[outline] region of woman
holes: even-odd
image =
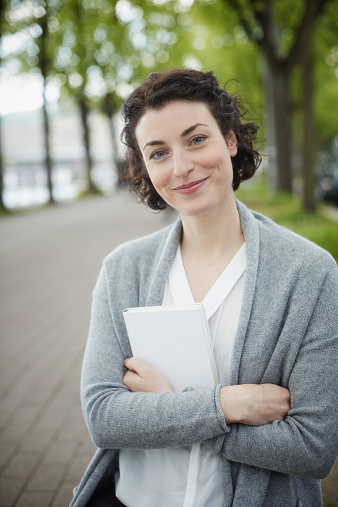
[[[82,398],[84,413],[94,443],[100,448],[75,492],[72,507],[121,505],[142,507],[211,506],[260,507],[295,506],[318,507],[321,503],[320,479],[329,473],[337,454],[337,349],[338,281],[336,264],[329,254],[313,244],[251,211],[235,200],[234,192],[242,181],[251,177],[261,161],[253,146],[258,126],[245,122],[237,101],[221,88],[213,74],[189,70],[176,70],[165,74],[155,73],[128,98],[124,107],[125,126],[122,137],[127,146],[130,184],[142,200],[154,209],[164,209],[168,203],[180,213],[174,225],[152,235],[120,246],[105,259],[94,293],[91,326],[83,365]],[[205,304],[221,384],[209,389],[194,390],[188,387],[181,393],[173,393],[170,383],[160,374],[131,356],[131,350],[122,315],[124,308],[168,304],[189,304],[195,301]]]

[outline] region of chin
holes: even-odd
[[[186,207],[176,208],[178,212],[182,215],[191,217],[195,217],[200,216],[206,214],[211,211],[215,207],[211,206],[189,206],[191,207]]]

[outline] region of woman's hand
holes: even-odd
[[[222,387],[220,391],[220,401],[224,416],[227,423],[239,423],[256,426],[261,425],[268,424],[276,420],[284,420],[290,408],[290,393],[288,389],[272,384],[245,384],[233,386]]]
[[[124,364],[128,369],[123,378],[124,384],[133,392],[144,392],[159,393],[166,392],[173,393],[173,389],[170,382],[165,377],[155,370],[144,363],[133,357],[125,360]]]

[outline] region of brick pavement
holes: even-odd
[[[0,507],[64,507],[69,505],[72,489],[78,482],[95,450],[84,424],[79,401],[79,378],[83,351],[87,335],[92,291],[103,257],[122,241],[152,232],[164,225],[164,218],[137,204],[124,191],[111,198],[95,198],[2,218],[0,222],[1,316],[0,455]]]
[[[103,257],[122,241],[151,232],[163,226],[170,219],[153,213],[145,207],[137,204],[123,191],[110,198],[92,198],[7,217],[0,219],[0,256],[1,332],[0,355],[1,380],[0,387],[0,507],[65,507],[69,505],[72,489],[79,481],[95,450],[84,423],[79,402],[79,384],[81,361],[87,335],[92,291]],[[337,483],[337,468],[325,481],[325,507],[338,506]]]

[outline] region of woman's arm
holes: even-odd
[[[263,384],[261,385],[249,384],[221,387],[219,394],[221,407],[227,424],[234,423],[240,423],[248,425],[262,425],[270,423],[276,420],[284,420],[290,408],[290,394],[288,389],[272,384]],[[161,374],[147,365],[135,358],[131,357],[123,362],[128,369],[123,378],[123,382],[131,392],[162,393],[166,392],[173,393],[172,387],[169,381]]]
[[[291,408],[285,420],[276,420],[270,424],[262,426],[246,426],[242,424],[230,424],[230,432],[207,443],[212,444],[214,450],[220,449],[223,456],[229,460],[280,472],[317,478],[325,477],[329,472],[337,456],[338,440],[338,391],[337,360],[338,338],[338,288],[337,271],[335,267],[326,277],[314,309],[289,379],[288,386],[291,396]],[[292,341],[292,335],[288,340]]]
[[[99,447],[112,448],[132,447],[139,448],[154,448],[186,445],[202,440],[230,460],[287,473],[320,477],[328,473],[336,456],[337,436],[337,377],[336,373],[337,355],[337,282],[335,276],[327,276],[290,378],[288,387],[291,393],[291,408],[285,421],[281,420],[262,426],[250,426],[242,424],[226,425],[221,405],[223,390],[219,396],[219,388],[172,394],[168,393],[156,394],[129,391],[122,381],[126,371],[123,360],[130,355],[130,350],[122,352],[110,313],[108,298],[101,290],[100,297],[94,298],[91,328],[83,367],[82,384],[82,397],[84,412],[93,440]],[[257,387],[264,389],[263,385]]]
[[[232,386],[222,387],[220,391],[220,404],[227,424],[236,423],[253,426],[258,426],[271,423],[276,420],[285,420],[290,409],[290,393],[288,389],[272,384],[262,384],[258,385],[252,384],[244,384]]]
[[[187,445],[223,434],[228,431],[219,402],[219,386],[201,391],[192,391],[172,394],[168,392],[160,393],[130,392],[122,380],[126,372],[124,361],[130,354],[130,346],[126,347],[127,340],[120,342],[111,313],[107,292],[104,288],[105,276],[100,276],[100,290],[94,293],[90,330],[83,364],[81,384],[81,395],[84,414],[92,439],[99,448],[160,448]]]

